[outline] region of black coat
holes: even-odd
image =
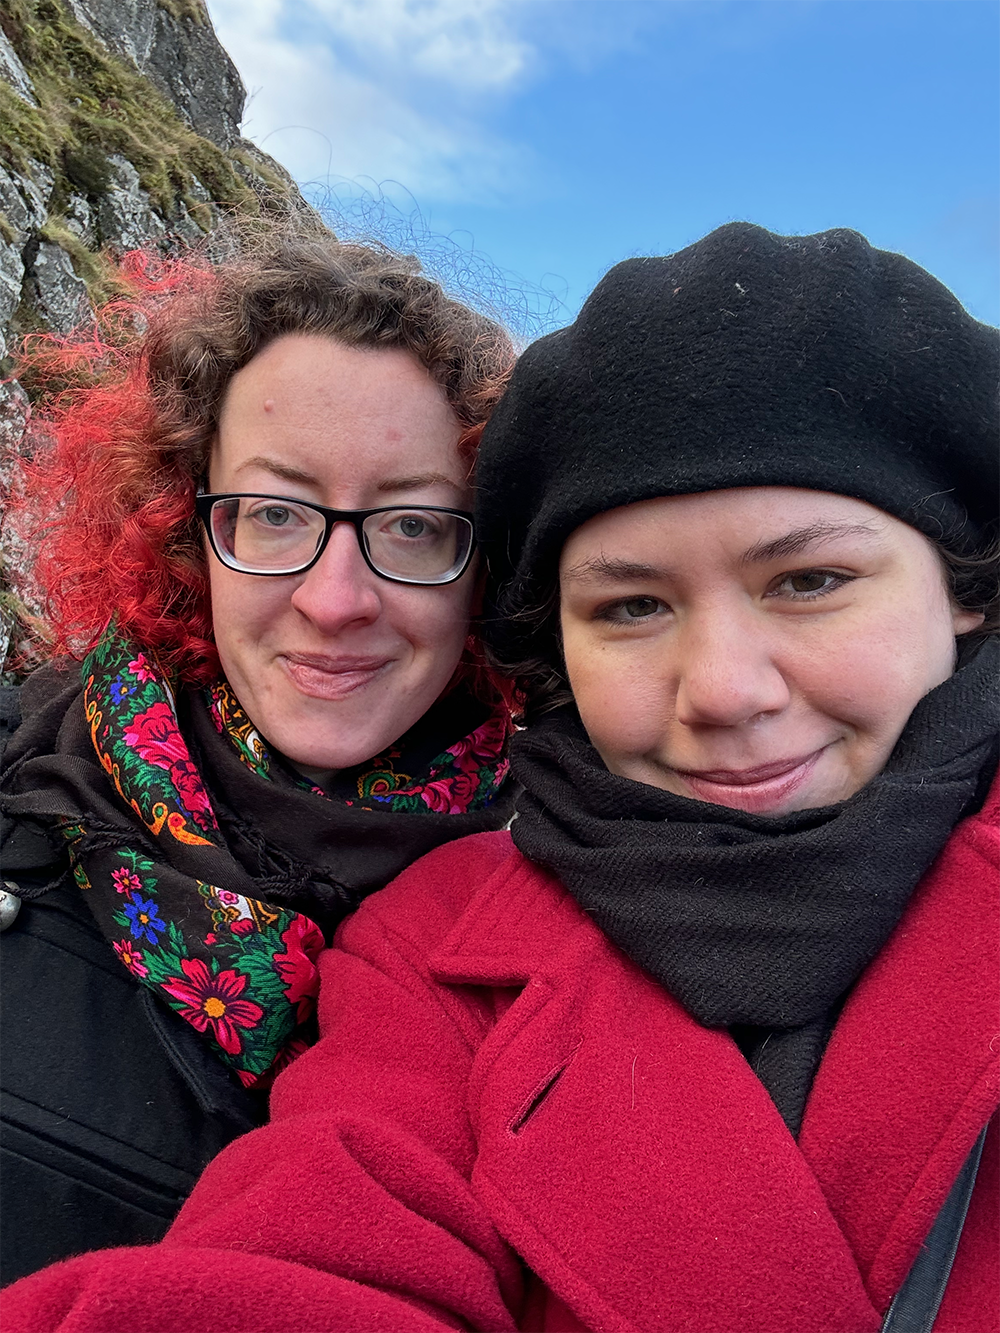
[[[0,1278],[4,1283],[82,1250],[160,1239],[208,1160],[239,1134],[263,1122],[263,1098],[241,1088],[196,1032],[129,976],[111,952],[81,896],[64,884],[23,905],[17,919],[0,939],[4,1055],[0,1079]]]
[[[4,1052],[0,1073],[0,1276],[4,1284],[54,1261],[87,1249],[159,1240],[208,1161],[238,1135],[264,1122],[266,1099],[243,1088],[196,1032],[126,972],[113,954],[71,878],[66,857],[33,825],[4,818],[0,846],[5,886],[23,900],[17,918],[0,936],[0,989]],[[17,724],[17,691],[0,693],[0,725],[8,736]]]

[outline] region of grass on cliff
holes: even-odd
[[[251,213],[259,212],[258,198],[241,179],[224,152],[187,126],[167,99],[128,63],[114,55],[73,19],[61,0],[3,0],[0,24],[31,77],[40,106],[30,107],[5,83],[0,81],[0,155],[13,170],[30,175],[29,159],[40,161],[56,175],[52,211],[58,213],[73,192],[98,197],[108,185],[107,154],[119,153],[133,164],[156,209],[169,217],[181,200],[197,219],[200,206],[191,189],[196,178],[222,208]],[[199,0],[159,0],[169,12],[205,22]]]
[[[64,219],[57,215],[51,215],[41,229],[40,235],[43,240],[59,246],[69,255],[75,274],[85,283],[89,300],[96,309],[119,296],[130,295],[129,289],[122,281],[117,267],[106,254],[91,250],[66,224]]]
[[[189,19],[199,26],[204,25],[207,19],[207,12],[204,5],[203,0],[156,0],[157,6],[179,20]]]

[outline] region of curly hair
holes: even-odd
[[[168,260],[139,251],[125,257],[121,275],[131,294],[102,310],[93,332],[65,340],[42,334],[27,340],[16,367],[40,393],[44,407],[35,413],[9,520],[35,554],[27,585],[42,610],[48,653],[82,655],[97,641],[112,617],[121,631],[152,651],[178,681],[199,685],[219,672],[213,639],[205,552],[192,503],[200,477],[205,473],[226,390],[233,376],[273,340],[290,333],[322,334],[352,347],[406,349],[440,385],[463,430],[459,448],[472,466],[483,426],[512,369],[515,350],[502,327],[449,297],[438,284],[421,273],[418,260],[373,247],[310,236],[283,238],[214,265],[198,257]],[[120,337],[127,327],[144,329],[140,336]]]

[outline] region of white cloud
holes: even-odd
[[[393,179],[424,199],[483,201],[507,192],[526,171],[529,155],[490,133],[484,124],[484,97],[513,87],[531,63],[532,49],[515,32],[512,19],[524,0],[209,0],[213,23],[250,91],[244,132],[281,161],[300,182],[365,177],[380,182]]]
[[[504,88],[522,73],[532,54],[529,46],[512,30],[513,11],[520,7],[518,0],[313,0],[316,11],[322,15],[334,37],[350,43],[370,67],[385,62],[397,70],[431,77],[459,89]]]

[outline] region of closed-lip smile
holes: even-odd
[[[675,770],[698,799],[752,812],[763,813],[779,805],[809,778],[819,757],[827,746],[806,754],[738,770]]]
[[[286,671],[295,686],[303,693],[311,697],[329,700],[341,699],[369,683],[394,660],[388,656],[331,655],[290,652],[280,655]]]

